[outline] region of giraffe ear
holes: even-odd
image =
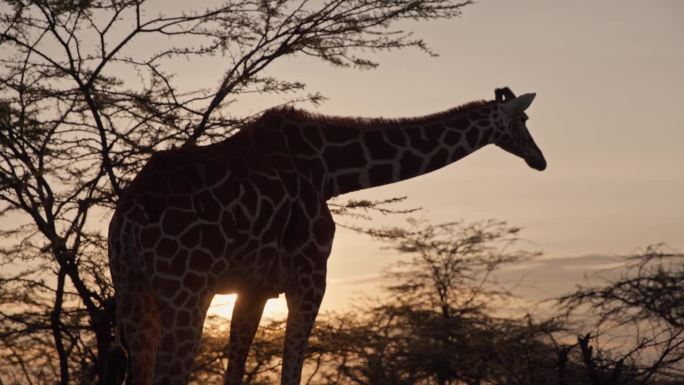
[[[504,103],[502,106],[503,110],[510,116],[515,116],[520,114],[524,111],[530,106],[536,95],[535,93],[529,93],[520,96],[514,99]]]

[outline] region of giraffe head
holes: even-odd
[[[508,87],[495,90],[496,102],[500,106],[501,115],[500,124],[497,124],[497,131],[499,131],[495,137],[495,144],[505,150],[524,159],[529,166],[537,170],[541,171],[546,168],[546,161],[542,152],[536,144],[526,126],[526,122],[528,117],[525,111],[530,105],[535,97],[535,93],[529,93],[516,97]]]

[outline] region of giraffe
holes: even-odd
[[[112,356],[124,361],[124,340],[128,356],[127,380],[129,384],[186,384],[209,304],[215,294],[237,293],[229,334],[228,361],[224,384],[241,385],[246,358],[267,300],[284,292],[288,309],[281,376],[282,385],[298,385],[309,335],[326,288],[326,265],[336,228],[326,201],[340,194],[408,179],[435,170],[458,160],[490,143],[524,159],[533,169],[544,170],[547,162],[526,128],[526,112],[536,94],[515,95],[507,88],[495,90],[495,100],[474,102],[425,117],[397,119],[366,119],[323,116],[288,107],[269,110],[247,127],[222,142],[201,147],[181,148],[155,153],[123,192],[109,226],[110,267],[117,300],[116,348]],[[115,376],[118,383],[124,377],[120,373]]]

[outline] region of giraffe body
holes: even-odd
[[[305,347],[325,290],[326,266],[336,227],[326,203],[331,196],[414,177],[447,165],[492,142],[523,158],[533,167],[543,169],[546,162],[524,126],[525,111],[533,96],[516,98],[506,89],[497,91],[496,101],[478,102],[427,117],[395,120],[329,118],[291,109],[270,110],[249,127],[222,142],[204,147],[186,148],[156,153],[128,186],[111,220],[109,236],[111,270],[117,297],[117,338],[125,337],[130,363],[127,376],[132,384],[185,384],[195,355],[208,305],[215,293],[238,293],[231,326],[226,384],[241,384],[245,360],[267,299],[285,293],[288,311],[281,382],[285,385],[299,385]]]

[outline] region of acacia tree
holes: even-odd
[[[267,324],[262,323],[257,330],[254,341],[250,349],[243,379],[244,385],[262,385],[277,383],[280,366],[282,361],[282,344],[285,332],[285,320],[268,320]],[[225,368],[228,360],[228,354],[225,348],[229,337],[229,329],[224,318],[219,316],[210,316],[207,320],[207,325],[203,334],[199,349],[189,381],[190,384],[219,384],[223,382]],[[310,358],[309,353],[306,358]]]
[[[443,0],[328,0],[324,1],[290,0],[222,1],[185,12],[168,11],[166,3],[136,0],[4,0],[0,6],[0,202],[1,227],[0,326],[0,379],[13,383],[46,383],[58,376],[60,384],[95,382],[111,343],[113,317],[112,291],[106,267],[106,218],[122,190],[153,151],[223,139],[255,117],[230,110],[231,102],[249,94],[283,94],[282,102],[322,100],[319,94],[306,94],[302,82],[275,78],[266,71],[274,62],[290,55],[309,56],[339,67],[374,68],[372,52],[413,47],[431,54],[425,43],[397,26],[399,22],[455,18],[469,1]],[[174,73],[179,60],[196,61],[214,57],[217,69],[215,84],[204,89],[179,81],[193,73]]]
[[[455,222],[435,225],[411,220],[408,227],[367,232],[388,244],[389,249],[405,255],[405,259],[389,268],[384,274],[386,295],[370,306],[357,309],[355,316],[347,316],[339,323],[343,326],[333,332],[334,338],[329,339],[334,358],[319,382],[327,384],[478,384],[482,383],[503,384],[513,383],[531,384],[544,382],[526,381],[526,368],[541,356],[541,351],[553,360],[555,349],[545,341],[548,334],[560,330],[561,326],[553,321],[538,323],[495,314],[494,309],[512,298],[511,294],[496,281],[494,273],[502,267],[534,257],[538,253],[520,248],[519,229],[498,221],[489,221],[467,224]],[[537,356],[522,363],[514,352],[523,345]]]
[[[408,228],[391,231],[379,236],[392,249],[411,257],[405,261],[397,263],[385,273],[390,284],[385,287],[393,301],[385,307],[385,312],[404,333],[404,344],[393,355],[403,356],[408,373],[417,377],[406,383],[436,384],[477,383],[485,381],[496,383],[496,370],[495,359],[504,349],[501,338],[503,333],[511,333],[522,328],[516,320],[497,317],[492,310],[513,298],[510,292],[498,283],[493,273],[505,266],[534,258],[539,253],[521,248],[519,236],[520,228],[508,225],[504,222],[491,220],[469,224],[454,222],[435,225],[411,220]],[[526,343],[535,344],[535,337],[530,334]]]
[[[586,313],[595,315],[595,331],[577,339],[584,361],[593,384],[609,384],[632,383],[639,384],[680,383],[684,378],[684,283],[684,254],[665,251],[664,245],[648,246],[642,253],[626,258],[625,265],[616,270],[603,271],[597,278],[601,278],[604,283],[581,285],[573,292],[559,298],[559,304],[569,314]],[[614,273],[607,277],[606,273]]]

